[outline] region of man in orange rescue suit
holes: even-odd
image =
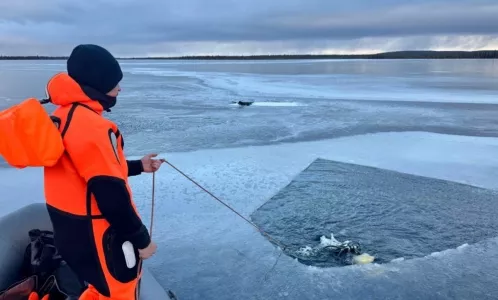
[[[55,235],[55,243],[61,255],[82,280],[88,283],[88,287],[79,299],[120,299],[125,300],[136,299],[139,276],[140,259],[147,259],[155,253],[156,247],[141,219],[133,201],[130,187],[127,178],[145,172],[151,173],[157,171],[164,160],[154,159],[156,154],[147,155],[140,160],[126,160],[124,152],[124,140],[117,126],[102,116],[103,111],[109,111],[115,104],[120,88],[119,83],[123,76],[119,63],[106,49],[95,45],[78,45],[72,52],[67,62],[67,73],[59,73],[50,80],[47,86],[47,93],[52,103],[58,106],[53,115],[60,119],[60,130],[66,151],[57,164],[44,170],[46,200]]]

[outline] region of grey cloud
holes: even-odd
[[[440,4],[431,4],[378,8],[367,11],[354,11],[346,13],[342,12],[311,10],[289,12],[285,15],[276,13],[251,20],[245,19],[226,21],[222,20],[216,21],[192,20],[191,25],[172,22],[161,24],[152,24],[148,27],[150,36],[148,38],[160,40],[187,41],[199,40],[206,41],[214,40],[223,41],[255,41],[317,39],[341,39],[360,38],[372,36],[394,36],[446,34],[492,34],[498,32],[498,4],[488,4],[478,5],[474,3],[467,3],[458,5],[447,3]]]
[[[83,4],[76,1],[71,2],[66,0],[45,0],[41,1],[33,0],[26,0],[22,1],[14,0],[4,0],[0,2],[0,20],[6,21],[19,24],[35,26],[41,23],[50,23],[69,24],[74,22],[74,14],[82,14],[86,13]]]
[[[385,38],[410,40],[423,39],[428,44],[435,44],[431,37],[442,36],[492,36],[498,32],[498,2],[482,0],[425,0],[363,0],[352,3],[327,0],[253,0],[249,1],[233,0],[87,0],[33,0],[19,1],[1,0],[0,5],[0,40],[4,49],[30,42],[40,48],[54,48],[48,45],[60,45],[60,49],[79,43],[99,43],[122,49],[143,49],[149,53],[171,48],[168,52],[174,52],[183,45],[192,45],[197,48],[216,44],[218,49],[223,49],[223,44],[230,45],[224,49],[241,49],[245,46],[254,49],[280,49],[281,45],[297,47],[303,50],[309,49],[311,45],[322,45],[322,49],[341,47],[344,42],[354,49],[355,45],[362,45],[365,39],[374,38],[381,39]]]

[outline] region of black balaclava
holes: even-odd
[[[75,80],[82,88],[83,90],[91,99],[99,101],[103,107],[107,111],[116,104],[116,98],[105,95],[116,87],[123,77],[122,71],[118,62],[109,51],[102,47],[97,45],[87,44],[82,44],[74,48],[67,62],[67,69],[69,76]]]

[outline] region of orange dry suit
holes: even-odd
[[[124,142],[117,126],[102,116],[102,112],[114,104],[115,100],[88,87],[81,86],[65,73],[60,73],[53,77],[47,85],[47,93],[52,103],[58,106],[52,115],[59,119],[60,123],[59,127],[63,140],[65,152],[54,166],[44,168],[45,197],[55,236],[55,244],[63,258],[80,278],[89,284],[89,288],[80,299],[135,299],[138,282],[137,274],[139,266],[138,249],[145,249],[150,244],[150,236],[139,215],[133,201],[127,177],[137,175],[144,171],[140,161],[127,161],[124,154]],[[122,245],[127,241],[131,242],[135,260],[130,261],[128,267]]]

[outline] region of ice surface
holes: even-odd
[[[446,250],[426,257],[385,264],[323,269],[305,266],[283,255],[274,270],[267,275],[279,253],[253,228],[165,165],[157,175],[154,235],[159,247],[157,255],[146,263],[165,287],[173,289],[180,299],[466,299],[496,299],[498,295],[498,274],[493,266],[498,263],[498,239],[494,238],[464,247]],[[413,132],[409,133],[381,133],[313,142],[267,146],[196,151],[183,153],[168,153],[163,156],[246,216],[254,211],[287,184],[314,160],[319,157],[444,179],[490,188],[498,188],[498,138],[465,137]],[[1,207],[4,214],[27,203],[43,201],[41,175],[40,170],[0,170]],[[135,200],[147,225],[150,215],[151,175],[142,175],[131,179]]]
[[[339,100],[400,101],[453,103],[498,103],[496,96],[496,88],[492,87],[496,79],[496,69],[489,65],[483,66],[484,62],[463,60],[458,64],[451,61],[421,61],[413,60],[376,62],[359,60],[353,61],[327,60],[323,61],[304,61],[294,64],[276,63],[272,68],[271,63],[190,63],[186,62],[149,65],[125,64],[125,72],[135,75],[150,75],[164,78],[169,81],[180,78],[196,78],[196,87],[200,90],[206,89],[212,96],[219,97],[229,95],[233,97],[252,98],[270,98],[293,99],[297,98]]]
[[[380,61],[335,60],[331,61],[222,61],[123,61],[124,79],[118,105],[108,117],[117,121],[125,137],[126,153],[136,155],[154,151],[168,152],[165,157],[248,216],[286,185],[317,157],[378,167],[497,189],[498,141],[490,138],[476,138],[420,133],[373,133],[393,131],[418,131],[480,136],[497,136],[495,105],[465,104],[454,103],[496,103],[498,70],[492,60],[386,60]],[[154,236],[160,247],[157,255],[147,263],[165,287],[174,289],[181,299],[496,299],[498,294],[496,286],[497,240],[492,238],[477,244],[464,245],[415,259],[399,258],[388,264],[326,269],[307,267],[283,255],[273,271],[268,274],[279,253],[254,229],[166,166],[157,175],[157,197]],[[0,109],[31,96],[43,96],[46,80],[66,67],[63,61],[0,62]],[[4,170],[0,171],[1,213],[6,213],[33,201],[43,201],[41,170]],[[136,201],[147,225],[149,220],[151,175],[131,179]],[[302,106],[252,106],[247,109],[239,109],[229,105],[234,100],[249,100],[258,103],[298,103]],[[280,142],[300,142],[275,146],[254,147]],[[322,139],[351,136],[334,140]]]

